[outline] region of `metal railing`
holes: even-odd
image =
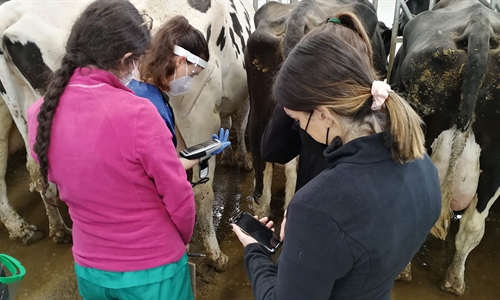
[[[413,17],[413,15],[406,4],[406,1],[396,0],[393,21],[391,37],[390,49],[389,56],[389,62],[387,76],[387,83],[391,82],[390,81],[390,75],[391,75],[394,62],[396,48],[396,44],[402,42],[402,38],[398,38],[399,21],[401,9],[406,16],[410,21]],[[430,6],[434,7],[434,0],[430,0]]]

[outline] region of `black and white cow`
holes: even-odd
[[[141,13],[146,13],[154,19],[154,31],[173,15],[184,15],[193,26],[205,33],[209,44],[211,59],[208,63],[215,68],[203,89],[197,88],[203,81],[203,73],[195,81],[192,91],[171,101],[176,117],[176,127],[180,149],[209,139],[222,125],[227,127],[230,122],[238,140],[238,147],[233,162],[238,161],[247,168],[250,164],[245,149],[244,136],[249,108],[248,92],[244,62],[245,44],[253,28],[250,21],[254,13],[252,3],[248,1],[234,0],[227,1],[193,0],[184,1],[132,0]],[[9,109],[12,119],[2,119],[0,131],[0,204],[0,219],[6,226],[12,238],[20,238],[27,244],[34,242],[40,238],[40,234],[35,226],[27,224],[12,208],[8,202],[4,178],[7,159],[6,151],[8,144],[7,140],[13,119],[27,146],[26,110],[44,92],[47,76],[59,66],[66,40],[73,22],[90,1],[40,1],[12,0],[0,6],[0,68],[1,96]],[[197,220],[207,254],[208,262],[221,271],[227,266],[228,257],[220,251],[213,224],[213,196],[212,181],[207,182],[194,188],[197,207]],[[50,236],[57,242],[70,242],[71,232],[64,223],[57,208],[46,204],[50,227]],[[40,191],[40,176],[37,165],[28,153],[27,166],[32,178],[31,190]],[[191,97],[200,97],[193,108],[187,116],[185,103],[192,103]],[[211,158],[209,178],[213,178],[215,169],[215,158]],[[55,185],[51,185],[49,197],[57,197]],[[5,114],[5,106],[0,105],[0,114]],[[195,181],[199,170],[195,168],[193,173]]]
[[[269,215],[269,208],[271,197],[271,189],[273,165],[269,163],[265,163],[260,153],[261,138],[275,106],[271,94],[273,79],[287,55],[306,33],[324,23],[327,18],[344,11],[352,12],[359,17],[371,40],[374,52],[374,63],[379,74],[385,76],[387,57],[380,33],[376,10],[368,0],[337,0],[333,1],[321,0],[305,0],[299,3],[285,4],[270,1],[258,9],[255,15],[255,25],[256,29],[250,36],[245,57],[251,106],[249,120],[249,128],[250,148],[252,155],[255,174],[255,182],[254,199],[258,200],[259,204],[254,203],[254,212],[259,215]],[[285,171],[287,175],[287,182],[285,202],[285,208],[292,197],[295,189],[295,177],[296,173],[295,160],[291,161]]]
[[[424,119],[426,130],[426,146],[438,170],[441,183],[443,205],[441,215],[431,232],[435,236],[444,240],[448,234],[452,212],[466,209],[460,221],[460,228],[455,240],[456,252],[442,285],[441,289],[460,295],[465,291],[464,273],[466,257],[478,245],[484,234],[485,220],[492,205],[500,194],[500,111],[500,38],[500,14],[492,10],[485,0],[442,0],[431,11],[423,12],[407,23],[403,37],[403,44],[396,57],[394,69],[390,81],[395,89],[406,94],[408,100]]]

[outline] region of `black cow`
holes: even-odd
[[[260,214],[269,214],[270,194],[272,167],[266,171],[266,179],[264,185],[264,169],[265,163],[260,153],[261,138],[275,106],[272,99],[271,90],[274,76],[287,55],[307,32],[324,23],[327,18],[341,12],[348,11],[358,16],[371,40],[374,54],[374,63],[378,73],[385,77],[387,57],[380,33],[376,10],[368,0],[337,0],[333,1],[321,0],[305,0],[299,3],[285,4],[274,2],[268,2],[257,11],[254,18],[256,30],[250,35],[245,53],[245,60],[250,97],[249,136],[255,174],[255,182],[254,199],[260,199],[259,204],[254,211]]]
[[[464,277],[465,263],[467,256],[479,243],[484,233],[485,220],[491,206],[500,194],[500,107],[500,51],[500,14],[492,10],[485,0],[443,0],[431,11],[423,12],[406,24],[403,37],[403,44],[396,57],[394,69],[390,79],[394,89],[406,94],[409,102],[418,110],[426,125],[426,146],[440,174],[443,203],[442,215],[430,233],[444,240],[449,228],[451,212],[465,209],[456,238],[456,253],[441,286],[443,290],[462,295],[465,289]]]

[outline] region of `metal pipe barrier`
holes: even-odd
[[[398,39],[397,32],[398,34],[399,21],[400,13],[401,9],[408,19],[411,20],[413,17],[406,4],[406,1],[396,0],[392,29],[391,38],[390,50],[389,57],[389,63],[387,75],[387,83],[390,83],[390,78],[392,71],[394,62],[396,47],[397,42],[402,40]]]

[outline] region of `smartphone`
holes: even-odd
[[[245,233],[254,238],[270,252],[272,253],[276,253],[282,243],[279,234],[274,232],[252,216],[249,212],[241,211],[232,221],[241,228]]]

